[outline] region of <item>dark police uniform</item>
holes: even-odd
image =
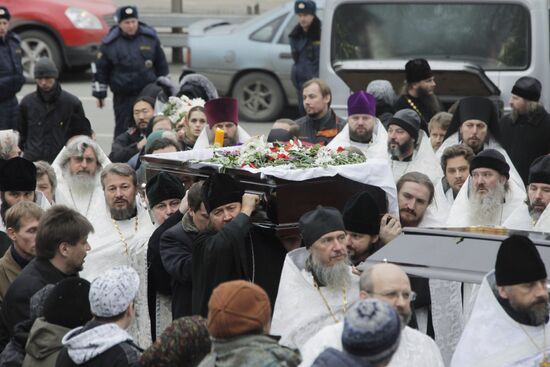
[[[133,36],[125,35],[117,25],[113,27],[103,40],[97,57],[95,79],[93,85],[93,96],[99,99],[104,99],[107,95],[107,86],[109,86],[114,95],[113,100],[116,121],[114,138],[123,133],[133,124],[133,105],[135,100],[146,85],[155,81],[160,76],[164,76],[169,74],[168,64],[155,30],[140,22],[138,32]]]
[[[18,102],[15,94],[20,91],[25,81],[21,61],[22,51],[20,47],[20,38],[10,30],[4,38],[0,38],[0,126],[0,130],[16,128],[18,112]]]

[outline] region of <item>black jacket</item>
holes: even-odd
[[[321,23],[319,19],[315,17],[309,29],[306,33],[298,23],[289,35],[289,41],[291,49],[291,53],[294,61],[291,72],[291,79],[296,89],[300,89],[303,83],[308,80],[315,78],[319,76],[320,37],[321,35]]]
[[[25,96],[20,103],[20,109],[18,127],[20,134],[20,146],[24,153],[24,157],[31,161],[43,160],[52,163],[65,144],[67,130],[85,119],[85,113],[81,102],[77,97],[61,89],[57,82],[51,93],[44,93],[38,90]]]
[[[201,315],[206,317],[208,313],[208,302],[213,289],[221,283],[233,280],[249,280],[262,287],[269,296],[271,304],[275,304],[282,268],[286,252],[275,234],[274,230],[269,230],[258,227],[252,225],[249,217],[241,213],[228,223],[218,233],[202,233],[194,240],[192,258],[192,278],[193,282],[192,297],[192,311],[194,315]]]
[[[124,35],[118,25],[112,27],[108,34],[103,39],[97,58],[96,65],[97,69],[93,86],[93,96],[100,99],[106,98],[108,84],[113,94],[137,96],[146,85],[153,82],[160,76],[165,76],[169,74],[168,66],[164,52],[154,29],[140,22],[138,31],[135,36]]]
[[[185,316],[192,315],[192,256],[193,242],[199,233],[192,230],[185,230],[183,223],[179,222],[162,235],[160,243],[160,255],[165,269],[171,277],[172,291],[172,317],[175,319]],[[186,219],[190,218],[187,215]]]
[[[13,98],[21,89],[25,81],[23,74],[23,70],[21,62],[22,52],[20,45],[20,38],[14,33],[9,31],[4,38],[0,38],[0,102]]]
[[[14,333],[14,326],[20,322],[29,319],[30,315],[29,305],[31,297],[39,290],[48,284],[54,284],[68,277],[78,275],[68,275],[63,273],[52,265],[50,261],[46,259],[34,258],[22,271],[9,288],[5,296],[0,314],[0,333],[1,349],[5,346]]]
[[[138,129],[133,127],[116,137],[112,144],[111,153],[109,154],[109,158],[112,162],[116,162],[127,163],[135,154],[139,153],[137,146],[138,142],[142,140],[145,135]]]
[[[401,95],[396,101],[393,107],[396,112],[402,109],[411,109],[416,111],[419,115],[421,120],[421,124],[420,128],[424,130],[428,135],[428,124],[432,117],[437,113],[441,111],[439,100],[437,100],[439,105],[435,110],[430,107],[425,105],[419,98],[413,97],[409,95]],[[408,102],[412,102],[412,104]]]
[[[508,154],[512,162],[526,185],[528,182],[529,168],[534,159],[546,154],[550,153],[550,115],[542,106],[537,110],[527,115],[522,115],[514,121],[510,115],[506,115],[501,119],[500,123],[501,143]]]
[[[300,118],[295,121],[298,125],[300,130],[299,135],[299,139],[309,143],[327,145],[342,129],[345,125],[346,121],[337,116],[333,110],[329,108],[327,114],[319,119],[313,119],[307,115]]]

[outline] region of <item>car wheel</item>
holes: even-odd
[[[63,65],[60,51],[58,45],[54,39],[44,32],[34,30],[30,30],[19,33],[21,39],[22,61],[24,75],[27,81],[33,81],[34,67],[37,60],[42,57],[47,57],[53,61],[60,72]]]
[[[239,117],[244,121],[274,121],[280,114],[284,106],[284,94],[277,80],[268,74],[259,72],[253,72],[244,75],[238,79],[233,88],[231,95],[239,101]]]

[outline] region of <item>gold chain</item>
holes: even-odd
[[[425,120],[423,115],[420,111],[416,105],[410,98],[406,98],[406,99],[408,103],[415,111],[421,118]]]
[[[524,328],[519,322],[518,324],[523,331],[527,336],[536,349],[541,351],[543,356],[542,360],[539,364],[540,367],[550,367],[550,362],[547,357],[546,352],[546,328],[544,324],[543,327],[544,343],[541,349],[538,344],[537,344],[529,333]]]
[[[119,236],[124,248],[124,253],[127,257],[129,254],[129,246],[116,220],[112,219],[113,224],[119,235]],[[134,232],[137,233],[138,229],[138,217],[136,214],[135,221],[135,227]]]
[[[314,286],[318,291],[324,303],[333,319],[335,323],[339,322],[334,313],[323,294],[318,284],[314,280]],[[347,309],[347,291],[345,287],[342,288],[343,296],[343,314],[345,314]]]

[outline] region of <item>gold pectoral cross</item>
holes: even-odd
[[[545,354],[543,357],[543,359],[539,364],[540,367],[550,367],[550,362]]]

